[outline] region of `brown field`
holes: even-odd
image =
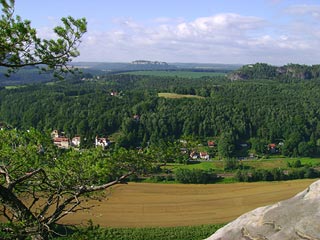
[[[178,226],[195,225],[205,224],[226,223],[236,218],[240,215],[246,212],[261,206],[268,205],[291,197],[304,189],[314,181],[310,180],[302,180],[278,182],[239,183],[231,184],[194,185],[168,184],[130,183],[126,185],[119,185],[114,187],[107,198],[101,201],[89,201],[88,205],[97,204],[92,210],[85,212],[79,212],[64,219],[62,223],[71,224],[86,224],[89,219],[101,226],[124,227]]]

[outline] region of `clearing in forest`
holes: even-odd
[[[182,94],[172,93],[158,93],[158,97],[170,98],[172,99],[187,98],[203,99],[204,99],[204,97],[195,95]]]

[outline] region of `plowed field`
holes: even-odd
[[[240,215],[246,212],[261,206],[268,205],[291,197],[308,187],[314,180],[303,180],[276,182],[243,183],[227,184],[193,185],[167,184],[130,183],[126,185],[120,185],[113,187],[107,198],[100,201],[88,201],[85,205],[89,206],[93,205],[97,205],[89,211],[81,212],[69,216],[63,219],[63,223],[76,224],[86,224],[89,219],[93,220],[94,224],[98,224],[101,226],[124,227],[176,226],[195,225],[205,224],[226,223],[236,218]]]

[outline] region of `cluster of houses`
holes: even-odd
[[[192,150],[190,153],[187,148],[181,148],[182,153],[187,154],[188,152],[190,159],[191,160],[195,160],[193,161],[200,160],[208,161],[210,160],[210,156],[207,152],[203,151]],[[271,154],[275,154],[280,153],[280,149],[284,144],[283,142],[279,142],[278,144],[274,143],[271,143],[267,145],[267,151]],[[214,142],[216,141],[208,141],[207,143],[207,147],[212,148],[217,146],[218,145]],[[247,143],[243,143],[238,145],[241,148],[248,148],[251,146]],[[255,158],[255,155],[252,153],[250,153],[248,157],[251,159]],[[184,140],[180,140],[181,143],[188,143]]]
[[[51,134],[51,137],[53,141],[54,145],[61,149],[78,148],[80,148],[81,141],[81,137],[79,136],[75,136],[72,138],[71,139],[63,135],[65,134],[61,133],[61,135],[58,130],[53,130]],[[111,143],[109,139],[106,137],[98,138],[100,137],[96,136],[95,139],[94,145],[97,147],[107,148],[110,144]]]
[[[208,153],[206,152],[199,152],[199,153],[195,151],[192,151],[189,156],[190,156],[190,159],[193,160],[198,160],[199,158],[203,160],[208,160],[206,161],[210,160],[210,157]]]
[[[195,160],[199,159],[208,161],[210,160],[210,156],[207,152],[203,151],[198,152],[196,151],[191,151],[190,155],[189,155],[191,160]],[[207,146],[211,148],[217,146],[215,142],[210,140],[210,141],[207,142]]]
[[[189,153],[189,150],[186,148],[182,148],[180,149],[183,154],[189,154],[190,159],[195,161],[201,159],[199,160],[209,161],[210,159],[210,155],[205,151],[201,151],[193,150]],[[216,146],[216,143],[213,141],[208,141],[207,144],[207,146],[211,148]],[[180,143],[185,144],[187,144],[187,141],[185,140],[180,140]]]

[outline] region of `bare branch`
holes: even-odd
[[[8,171],[6,167],[4,166],[0,166],[0,174],[3,175],[4,175],[6,183],[9,185],[11,184],[11,179]]]
[[[76,202],[73,204],[74,205],[70,207],[69,210],[68,210],[63,213],[58,217],[57,217],[55,221],[58,221],[59,220],[70,213],[75,212],[75,210],[74,210],[81,202],[76,196],[75,198]]]
[[[35,195],[35,190],[34,188],[32,193],[33,197],[33,200],[30,206],[29,205],[29,210],[31,210],[31,209],[34,205],[37,201],[38,203],[38,201],[40,198]]]
[[[120,183],[129,176],[133,174],[135,172],[130,172],[122,176],[118,179],[114,181],[101,185],[97,186],[93,186],[89,187],[90,188],[85,187],[82,189],[82,193],[80,194],[93,192],[101,190],[106,189],[116,184],[118,184]]]
[[[37,218],[41,220],[45,217],[44,216],[48,210],[51,205],[52,205],[54,196],[55,196],[55,192],[54,194],[50,195],[46,202],[45,206],[43,207],[41,212],[38,214]]]
[[[56,209],[52,215],[43,220],[47,224],[49,225],[57,221],[57,220],[70,213],[70,208],[69,211],[65,211],[66,207],[70,204],[75,200],[76,201],[72,207],[71,208],[72,212],[73,211],[75,207],[81,203],[79,199],[80,196],[87,193],[103,190],[108,188],[114,185],[121,183],[124,179],[133,174],[133,172],[130,172],[113,181],[108,183],[97,186],[91,186],[89,187],[85,186],[81,186],[78,190],[78,192],[76,192],[71,196],[65,200],[62,204],[56,207]]]

